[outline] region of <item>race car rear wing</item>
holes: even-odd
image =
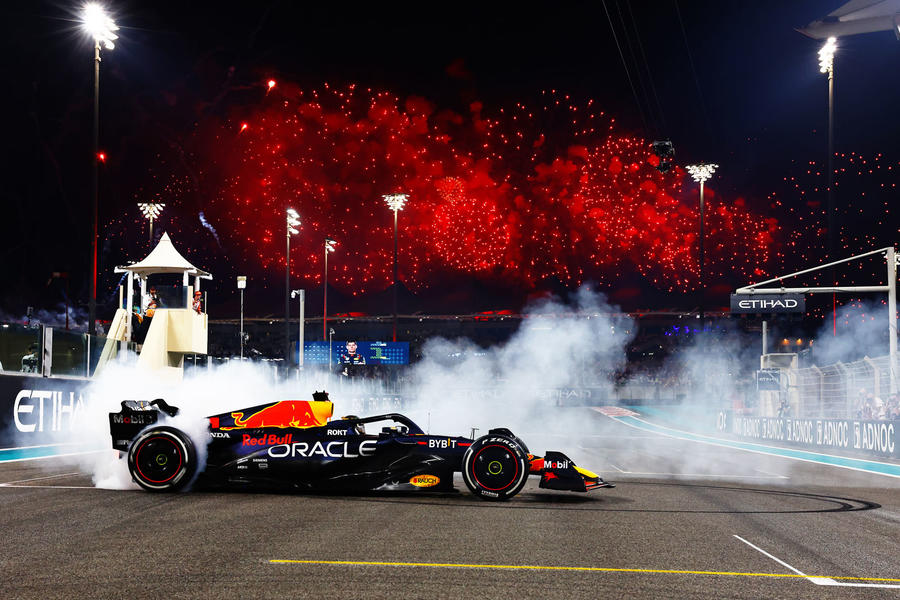
[[[150,402],[143,401],[125,400],[121,401],[122,411],[115,413],[109,413],[110,432],[114,449],[124,452],[128,451],[131,442],[143,429],[158,422],[160,410],[171,418],[178,414],[179,408],[168,405],[163,399],[156,399]]]

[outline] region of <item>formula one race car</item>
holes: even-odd
[[[196,479],[207,485],[251,485],[286,486],[301,490],[354,491],[385,489],[443,491],[453,490],[453,473],[462,471],[463,480],[472,493],[486,500],[510,499],[524,487],[528,475],[540,476],[540,488],[581,492],[614,485],[578,466],[561,452],[548,452],[542,457],[533,456],[523,442],[507,429],[493,429],[478,439],[429,435],[404,415],[393,413],[366,417],[348,416],[332,420],[333,406],[325,392],[315,392],[313,401],[280,401],[208,417],[208,442],[205,465],[200,466],[196,445],[185,432],[165,423],[180,412],[160,398],[151,402],[123,401],[121,412],[109,414],[113,447],[127,456],[129,470],[136,484],[151,492],[178,491]],[[379,433],[366,432],[366,425],[382,425]]]

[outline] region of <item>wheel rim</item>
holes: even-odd
[[[502,491],[514,485],[519,475],[519,460],[509,447],[501,445],[488,445],[478,451],[472,461],[471,473],[474,480],[483,489],[495,492]]]
[[[134,462],[138,472],[142,479],[152,484],[162,484],[170,482],[180,473],[184,460],[183,450],[178,442],[170,437],[157,435],[148,438],[141,443],[136,452]]]

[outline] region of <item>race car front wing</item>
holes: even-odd
[[[604,480],[598,475],[586,469],[577,466],[571,459],[561,452],[549,451],[542,457],[529,456],[530,462],[530,472],[541,476],[539,487],[547,489],[568,491],[583,492],[601,488],[612,488],[616,485]]]

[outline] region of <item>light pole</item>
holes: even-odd
[[[298,341],[298,379],[299,377],[299,371],[303,368],[304,362],[304,341],[305,309],[305,290],[301,289],[302,290],[291,290],[291,298],[299,296],[299,308]]]
[[[334,328],[329,328],[328,333],[329,349],[328,368],[328,372],[333,368],[332,361],[332,338],[335,333]]]
[[[828,152],[827,163],[828,177],[827,200],[827,256],[829,260],[835,260],[835,213],[833,157],[834,153],[834,75],[833,60],[836,49],[836,37],[829,37],[824,46],[818,51],[820,72],[826,74],[828,79]],[[833,335],[836,335],[836,295],[833,295]],[[831,275],[832,283],[836,284],[835,269],[831,268]]]
[[[704,317],[704,268],[705,264],[704,247],[704,187],[705,181],[709,179],[718,167],[716,164],[706,164],[702,163],[698,165],[689,165],[686,168],[694,180],[700,183],[700,194],[699,198],[700,216],[700,236],[699,273],[699,287],[700,303],[699,308],[701,321]]]
[[[828,158],[827,162],[828,176],[827,216],[828,230],[828,258],[834,260],[834,213],[835,209],[833,189],[833,133],[834,101],[833,97],[834,77],[833,59],[836,49],[836,38],[828,37],[826,44],[818,51],[820,72],[827,75],[828,81]]]
[[[90,3],[84,7],[82,15],[82,25],[84,29],[94,40],[94,81],[93,126],[92,136],[93,141],[92,200],[92,229],[91,246],[92,250],[91,283],[91,289],[89,301],[89,335],[96,335],[96,312],[98,244],[98,205],[99,151],[99,89],[100,57],[101,42],[106,49],[111,50],[115,47],[113,41],[119,38],[115,33],[118,27],[98,3]]]
[[[393,267],[393,341],[396,342],[397,324],[397,314],[398,310],[397,306],[398,270],[398,212],[402,209],[408,198],[408,194],[389,194],[382,197],[394,214],[394,244]]]
[[[300,225],[300,221],[298,213],[291,207],[286,210],[286,261],[285,284],[285,350],[284,357],[286,370],[290,364],[290,343],[289,322],[290,278],[290,241],[291,235],[299,233],[296,227]]]
[[[330,237],[326,237],[324,244],[324,273],[323,296],[323,342],[326,338],[327,326],[327,292],[328,270],[328,254],[335,251],[336,241]]]
[[[240,291],[240,360],[243,361],[244,333],[243,319],[244,313],[244,290],[246,287],[247,276],[237,276],[237,287]]]
[[[161,213],[166,204],[162,203],[138,203],[138,206],[145,218],[149,220],[149,241],[152,246],[153,240],[153,227],[154,221]]]

